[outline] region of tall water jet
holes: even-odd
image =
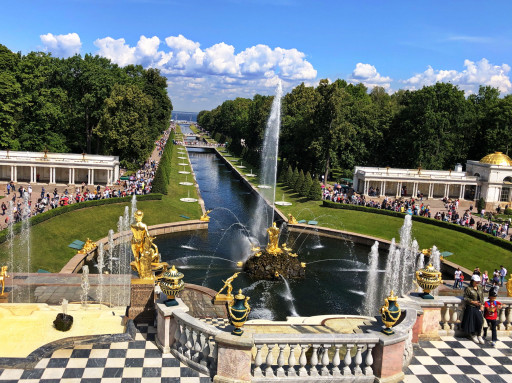
[[[400,230],[400,248],[401,252],[400,261],[401,265],[400,270],[401,277],[400,282],[398,287],[398,291],[395,290],[397,294],[401,294],[406,293],[409,285],[410,275],[413,271],[413,267],[415,266],[415,256],[412,249],[412,215],[406,215],[402,226]]]
[[[265,229],[271,225],[273,221],[273,214],[275,207],[275,193],[278,153],[280,125],[281,121],[281,109],[282,87],[281,81],[279,81],[276,88],[276,93],[272,105],[270,114],[265,131],[260,166],[260,184],[271,187],[271,195],[267,195],[272,205],[272,215],[267,218],[267,206],[265,201],[259,199],[255,214],[255,220],[251,229],[253,235],[260,238]],[[265,195],[264,191],[261,192]]]
[[[109,249],[108,258],[108,267],[110,275],[109,278],[109,303],[111,307],[112,305],[112,274],[114,274],[113,270],[114,264],[114,253],[115,245],[113,235],[114,237],[114,230],[110,229],[108,233],[108,245]]]
[[[379,242],[375,241],[374,245],[372,245],[371,250],[369,256],[369,262],[366,283],[366,298],[364,302],[364,315],[370,316],[374,315],[377,304],[378,275],[378,269],[379,251],[378,253]]]
[[[17,271],[15,268],[14,257],[14,205],[12,201],[9,201],[8,212],[8,227],[7,238],[9,257],[9,269],[13,272]],[[11,303],[14,303],[14,278],[10,278],[11,282]]]
[[[30,212],[29,197],[28,193],[24,193],[23,198],[22,213],[22,226],[20,234],[21,240],[21,252],[20,256],[24,256],[26,260],[25,270],[20,270],[21,272],[25,271],[27,275],[27,285],[28,285],[26,301],[25,303],[30,303],[30,285],[29,278],[31,259],[31,228],[29,220],[30,216]]]
[[[395,238],[392,238],[388,253],[386,264],[386,269],[384,285],[384,289],[381,293],[382,296],[389,294],[392,288],[393,269],[392,268],[396,251],[396,247]]]
[[[87,304],[88,300],[90,286],[89,279],[89,268],[86,264],[82,267],[81,286],[82,290],[81,297],[81,304],[83,308],[87,308]]]
[[[98,274],[97,300],[101,304],[103,300],[103,289],[104,285],[103,276],[103,271],[105,266],[104,261],[104,246],[102,241],[98,246],[97,264]]]
[[[130,222],[131,224],[135,223],[135,220],[134,215],[137,210],[137,201],[136,196],[137,195],[133,194],[131,202],[131,206],[130,215],[131,219]]]
[[[440,253],[437,247],[434,245],[432,248],[430,262],[436,270],[440,271],[441,268]]]

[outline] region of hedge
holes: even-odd
[[[436,226],[443,228],[460,232],[482,240],[505,249],[512,251],[512,241],[507,241],[502,239],[480,231],[452,223],[421,216],[413,215],[412,219],[419,222]],[[323,200],[323,207],[360,211],[370,213],[379,214],[402,218],[407,214],[384,209],[380,209],[357,205],[338,203],[326,200]]]
[[[176,133],[172,131],[169,137],[165,146],[156,171],[155,176],[152,183],[152,192],[157,193],[163,194],[167,195],[168,191],[168,186],[170,182],[170,177],[172,162],[172,153],[174,145],[173,141]]]
[[[68,213],[77,210],[96,206],[125,203],[129,203],[132,199],[132,196],[113,198],[89,201],[86,201],[56,208],[29,218],[30,227],[36,225],[59,215]],[[152,194],[140,195],[136,196],[137,201],[154,200],[161,200],[164,195],[154,193]],[[8,227],[0,232],[0,243],[7,241],[8,231]],[[21,230],[21,222],[14,224],[13,229],[14,234],[19,234]]]

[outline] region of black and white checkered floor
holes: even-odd
[[[104,345],[80,345],[70,349],[61,349],[54,352],[50,358],[45,358],[38,362],[34,369],[0,369],[0,382],[47,383],[59,382],[102,383],[160,382],[179,383],[211,383],[210,377],[200,374],[181,363],[170,354],[162,355],[155,344],[156,329],[151,326],[139,326],[134,341],[112,343]],[[478,345],[464,338],[444,337],[439,341],[422,341],[414,350],[414,357],[410,365],[405,371],[405,383],[450,382],[491,383],[512,382],[512,337],[499,340],[495,349],[489,345]],[[206,318],[202,321],[229,330],[227,320]]]
[[[408,383],[422,382],[427,383],[434,383],[438,382],[445,383],[453,382],[484,383],[512,383],[512,339],[508,338],[498,341],[496,347],[492,348],[490,344],[478,345],[470,340],[464,338],[442,337],[441,341],[421,341],[414,349],[414,357],[408,368],[404,371],[406,376],[404,381]]]

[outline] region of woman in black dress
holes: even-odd
[[[480,336],[483,324],[483,317],[482,313],[484,302],[484,297],[483,290],[480,284],[480,276],[476,275],[473,275],[469,285],[464,291],[464,301],[466,305],[461,325],[462,330],[468,334],[475,343],[485,344],[483,338]]]

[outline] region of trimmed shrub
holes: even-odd
[[[299,176],[299,172],[297,168],[295,168],[293,172],[292,176],[289,181],[288,186],[293,189],[294,189],[295,184]]]
[[[299,192],[299,194],[303,197],[309,197],[309,192],[312,186],[313,182],[310,172],[308,171],[305,176],[304,182]]]
[[[174,144],[172,142],[175,136],[173,131],[171,134],[165,146],[156,171],[155,176],[152,183],[152,193],[158,193],[167,195],[168,191],[167,190],[170,182],[171,174],[172,155]]]
[[[504,210],[504,214],[507,215],[512,215],[512,210],[511,208],[507,208]]]
[[[508,241],[502,239],[480,231],[455,224],[448,222],[441,221],[431,218],[413,215],[412,220],[460,232],[485,241],[508,250],[512,250],[512,242]],[[380,209],[363,206],[347,204],[337,203],[327,200],[323,200],[323,206],[331,208],[350,210],[355,210],[370,213],[386,215],[396,217],[403,218],[407,214],[384,209]]]
[[[313,182],[308,195],[308,198],[315,201],[318,201],[322,199],[322,191],[320,182],[313,180]]]
[[[304,183],[305,179],[305,177],[303,171],[304,170],[300,170],[299,175],[294,185],[294,190],[298,193],[300,194],[300,192]]]
[[[485,209],[485,206],[486,202],[484,198],[483,197],[479,199],[477,203],[477,209],[478,213],[482,213],[480,212]]]
[[[291,165],[289,165],[285,175],[284,183],[289,185],[293,177],[293,171]]]

